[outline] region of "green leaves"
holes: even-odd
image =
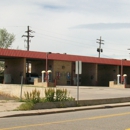
[[[72,101],[75,99],[71,97],[70,97],[68,93],[67,89],[55,89],[57,90],[50,88],[48,89],[46,89],[45,92],[45,100],[51,102],[65,101]]]
[[[54,89],[48,88],[50,89],[45,89],[45,100],[48,101],[53,102],[54,101],[55,91]]]
[[[35,104],[41,102],[55,102],[68,101],[72,101],[76,100],[74,98],[69,96],[67,89],[58,89],[48,88],[50,89],[45,89],[45,97],[42,99],[40,96],[40,91],[36,90],[37,89],[30,91],[32,92],[24,92],[25,100],[27,102],[31,102]]]
[[[15,35],[10,33],[8,33],[6,29],[0,29],[0,48],[6,48],[6,49],[10,47],[11,46],[15,39]],[[1,66],[0,72],[1,74],[4,70],[4,62],[0,62],[0,68]]]
[[[41,100],[40,95],[40,91],[39,91],[35,89],[36,90],[32,90],[32,92],[28,93],[30,92],[24,92],[25,99],[27,102],[31,102],[36,103],[40,102],[40,98]]]
[[[0,29],[0,48],[6,48],[6,49],[10,47],[14,41],[15,39],[15,35],[10,33],[8,33],[6,29]]]
[[[62,89],[57,89],[56,92],[56,101],[66,101],[67,99],[67,95],[68,97],[67,93],[68,95],[67,89],[64,89],[60,90]]]

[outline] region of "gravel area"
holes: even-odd
[[[16,108],[22,104],[22,102],[19,102],[18,99],[17,99],[14,97],[10,97],[9,95],[5,94],[0,94],[0,112],[5,111],[12,111],[16,109],[18,109]]]
[[[12,111],[17,109],[17,107],[19,107],[22,103],[23,102],[19,102],[14,100],[0,100],[0,112],[7,111]]]

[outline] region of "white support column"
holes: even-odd
[[[43,70],[42,72],[41,70],[42,76],[42,84],[44,81],[44,73],[47,72]]]
[[[124,74],[123,76],[124,80],[124,84],[127,84],[127,79],[126,81],[127,77],[127,74]]]
[[[117,77],[117,84],[120,84],[120,76],[122,75],[118,74]]]

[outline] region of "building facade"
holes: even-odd
[[[53,82],[56,81],[58,86],[59,85],[76,85],[77,81],[77,76],[75,73],[75,62],[78,61],[82,61],[82,74],[79,75],[79,84],[85,86],[107,86],[109,85],[109,81],[117,81],[117,75],[120,74],[120,75],[127,74],[127,83],[130,84],[130,61],[121,59],[115,59],[99,58],[95,57],[81,56],[65,54],[54,53],[42,52],[26,51],[20,50],[4,49],[0,49],[0,59],[5,62],[4,79],[3,83],[18,84],[22,83],[21,82],[21,76],[25,77],[24,78],[24,83],[26,83],[27,64],[30,64],[30,69],[31,73],[37,73],[41,78],[42,76],[42,71],[46,71],[51,70],[51,73],[47,74],[49,75],[49,82]]]

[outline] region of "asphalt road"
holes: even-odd
[[[102,109],[92,110],[82,111],[63,113],[59,113],[46,115],[32,116],[22,117],[2,118],[0,120],[0,130],[130,130],[130,107],[122,107],[120,108],[112,108]]]

